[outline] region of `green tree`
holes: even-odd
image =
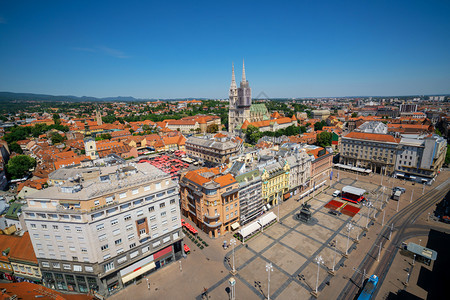
[[[262,133],[260,132],[259,128],[252,125],[249,125],[244,131],[244,132],[246,136],[246,140],[248,143],[253,145],[257,143],[258,140],[262,137]]]
[[[450,147],[447,147],[446,157],[445,160],[445,164],[448,165],[450,164]]]
[[[302,133],[302,134],[307,132],[307,128],[305,126],[301,126],[300,129],[300,133]]]
[[[326,124],[327,123],[323,120],[320,122],[316,122],[314,125],[314,130],[317,131],[322,130],[323,128]]]
[[[18,144],[17,142],[11,142],[13,143],[9,144],[9,148],[11,152],[16,152],[14,153],[22,154],[23,152],[22,148]]]
[[[357,112],[353,112],[351,116],[352,118],[356,118],[358,115],[358,113]]]
[[[60,125],[61,122],[60,117],[58,113],[54,113],[56,114],[53,114],[53,120],[55,125]]]
[[[325,131],[320,133],[317,136],[316,145],[323,147],[330,146],[332,141],[332,133],[330,133]]]
[[[36,163],[35,159],[29,156],[25,155],[18,155],[13,157],[9,160],[7,165],[6,168],[8,176],[12,179],[17,179],[22,178],[29,173],[31,169],[35,167]]]
[[[52,133],[50,138],[52,142],[53,145],[63,142],[65,138],[59,134],[55,132],[53,133]]]
[[[208,125],[206,131],[208,133],[217,133],[218,131],[218,125],[216,124],[210,124],[212,125]]]

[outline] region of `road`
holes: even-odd
[[[379,278],[378,286],[381,286],[392,263],[397,252],[401,246],[402,241],[418,235],[427,235],[431,227],[437,230],[442,230],[442,227],[438,225],[415,224],[418,217],[425,211],[440,201],[450,189],[450,179],[447,180],[428,192],[393,216],[386,224],[390,225],[393,224],[394,230],[392,233],[390,244],[389,239],[391,228],[387,226],[382,231],[361,263],[358,267],[359,270],[370,270],[375,262],[378,255],[378,245],[381,243],[389,243],[377,267],[372,273],[377,274]],[[362,274],[355,273],[340,294],[339,299],[354,299],[355,295],[359,292],[360,287],[358,283],[362,282]],[[378,288],[373,297],[375,300]]]

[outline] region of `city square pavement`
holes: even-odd
[[[208,299],[229,299],[229,278],[234,277],[236,281],[236,299],[266,299],[269,292],[271,299],[309,299],[313,290],[318,286],[319,299],[336,299],[351,274],[355,272],[347,264],[358,265],[372,244],[381,225],[388,226],[388,224],[381,224],[382,208],[385,212],[386,220],[396,212],[396,201],[387,201],[392,192],[391,186],[406,186],[407,184],[394,179],[382,178],[378,175],[360,176],[346,172],[339,172],[339,180],[335,169],[333,181],[327,180],[327,187],[319,188],[313,196],[300,201],[296,195],[279,206],[280,220],[243,244],[238,241],[235,248],[234,257],[235,275],[231,274],[233,263],[233,251],[230,247],[226,250],[222,249],[223,241],[228,241],[233,237],[229,233],[220,238],[213,240],[200,231],[200,236],[210,244],[202,251],[186,237],[185,241],[192,251],[187,258],[169,265],[149,275],[149,290],[145,280],[136,285],[132,285],[112,296],[111,299],[123,299],[129,297],[135,299],[159,299],[163,298],[178,299],[202,299],[202,292],[207,290]],[[352,218],[343,214],[339,216],[332,215],[324,206],[333,198],[331,193],[347,185],[363,188],[368,192],[367,198],[372,204],[371,209],[361,204],[361,211]],[[312,219],[307,225],[295,219],[295,214],[299,212],[301,205],[305,200],[311,205]],[[270,262],[273,269],[270,273],[270,291],[266,266]],[[422,186],[418,186],[414,195],[421,196]],[[318,266],[314,259],[320,256],[324,262]],[[410,202],[402,200],[399,210]],[[327,272],[332,269],[334,264],[335,277]],[[348,233],[347,226],[350,222],[353,227]],[[278,206],[271,210],[278,215]],[[381,185],[381,180],[386,188],[384,192]],[[409,197],[408,190],[404,197]],[[348,258],[344,257],[347,249]]]

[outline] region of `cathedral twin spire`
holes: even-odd
[[[235,74],[234,69],[234,63],[232,63],[232,75],[231,88],[236,88]],[[245,63],[243,59],[242,79],[242,81],[240,82],[244,83],[248,80],[246,80],[245,67]]]

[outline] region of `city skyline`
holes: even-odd
[[[450,4],[441,2],[413,3],[408,2],[346,3],[285,3],[276,7],[267,2],[258,2],[258,6],[248,3],[233,2],[225,6],[219,3],[179,3],[121,4],[89,3],[89,8],[82,2],[62,3],[50,1],[46,3],[2,4],[0,19],[0,90],[9,92],[102,97],[129,96],[137,98],[227,98],[232,62],[237,66],[236,73],[240,75],[242,59],[246,61],[246,74],[256,98],[262,92],[270,98],[282,98],[448,94],[450,58],[447,53],[450,41],[445,38],[450,30],[450,21],[445,16]]]

